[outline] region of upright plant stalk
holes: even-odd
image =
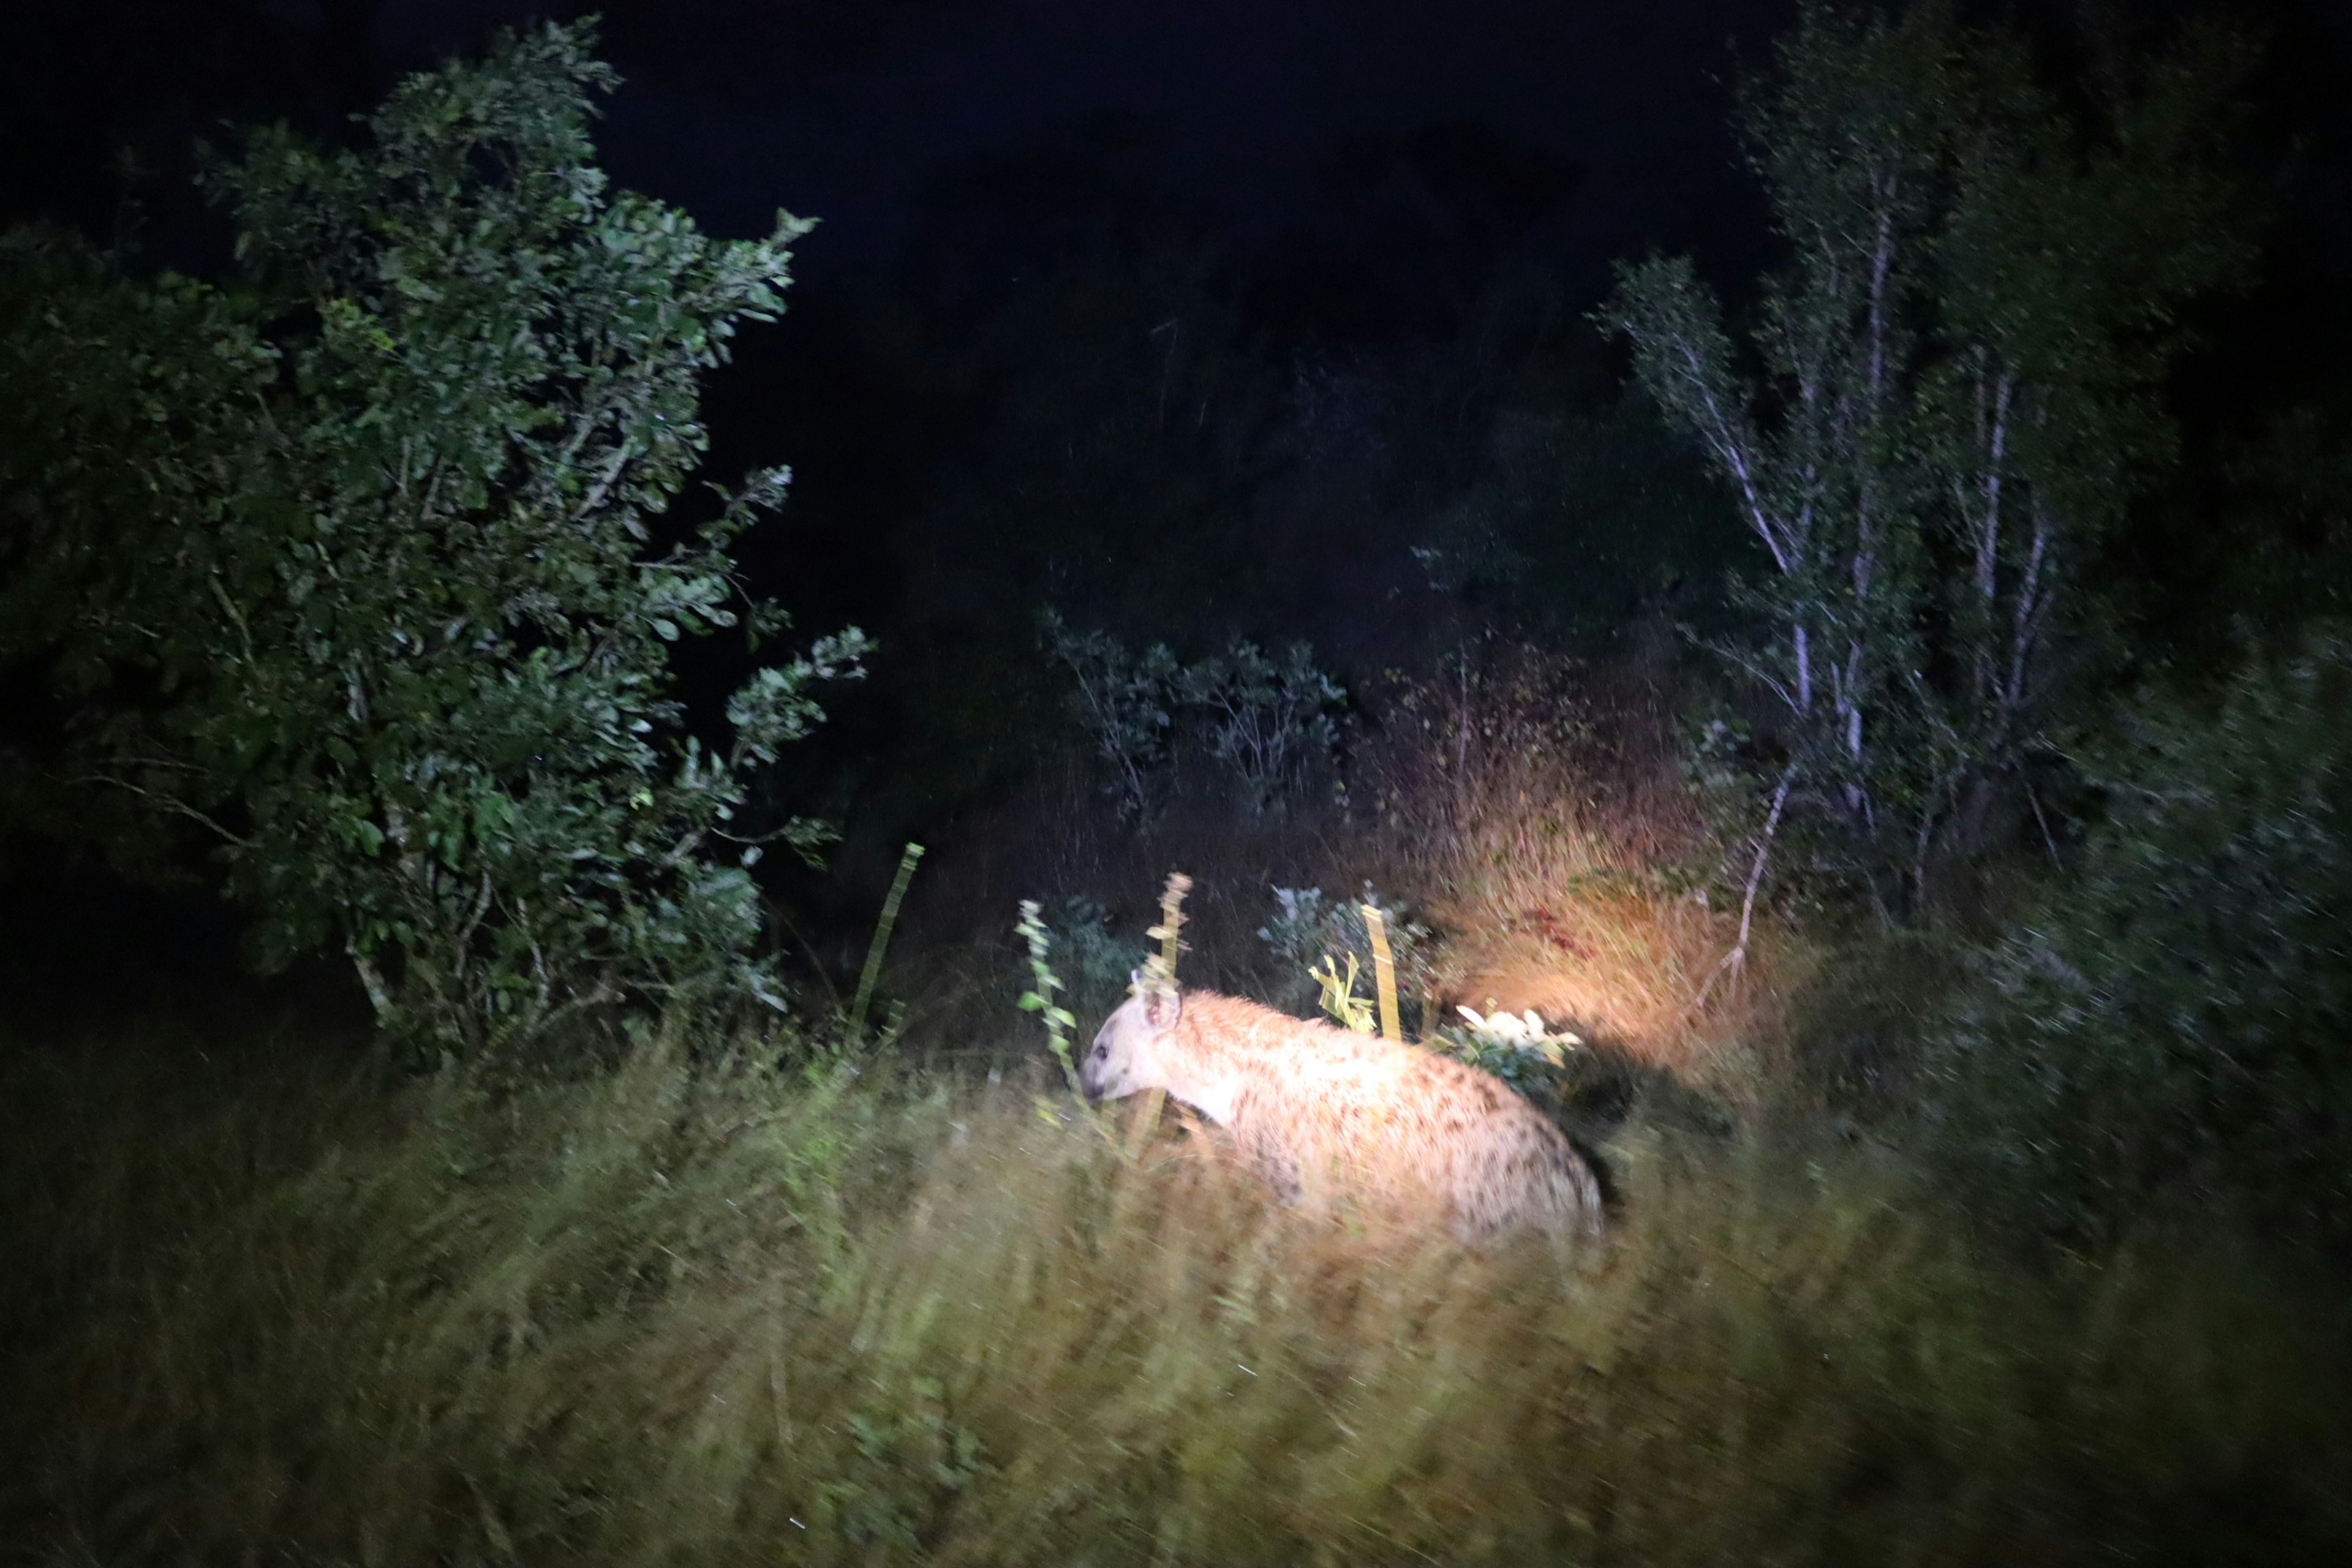
[[[1146,983],[1172,990],[1176,984],[1176,973],[1179,956],[1188,946],[1180,940],[1180,931],[1187,918],[1181,910],[1182,900],[1193,886],[1192,878],[1181,872],[1171,871],[1160,897],[1160,921],[1147,931],[1147,937],[1160,943],[1160,951],[1146,959]]]
[[[1026,900],[1020,901],[1021,917],[1015,928],[1027,948],[1034,986],[1019,999],[1021,1009],[1040,1014],[1047,1032],[1049,1047],[1062,1068],[1072,1092],[1084,1099],[1071,1051],[1069,1036],[1075,1026],[1075,1016],[1054,1002],[1055,994],[1064,989],[1064,984],[1049,964],[1051,934],[1043,921],[1040,903]]]
[[[852,1006],[848,1026],[848,1037],[854,1042],[862,1037],[866,1016],[877,984],[887,948],[906,892],[917,863],[924,853],[924,847],[911,841],[907,844],[871,942]]]
[[[1179,935],[1186,919],[1181,905],[1193,885],[1190,876],[1171,870],[1160,894],[1160,921],[1149,930],[1146,936],[1160,942],[1160,951],[1147,957],[1141,984],[1150,992],[1171,996],[1175,992],[1178,960],[1186,947]],[[1124,1152],[1130,1161],[1136,1158],[1149,1130],[1158,1125],[1167,1091],[1155,1087],[1146,1091],[1132,1122]]]
[[[1038,1013],[1046,1028],[1049,1048],[1061,1068],[1081,1114],[1097,1132],[1118,1146],[1097,1109],[1087,1100],[1072,1052],[1070,1037],[1076,1020],[1071,1013],[1053,1001],[1055,994],[1066,987],[1049,963],[1051,935],[1042,918],[1041,905],[1035,900],[1022,900],[1016,930],[1027,948],[1034,985],[1018,1002],[1021,1010]],[[1035,1102],[1041,1118],[1056,1126],[1063,1120],[1044,1096],[1038,1096]]]
[[[1382,1037],[1390,1041],[1402,1043],[1401,1018],[1392,957],[1386,930],[1384,914],[1377,906],[1368,903],[1361,906],[1372,951]]]

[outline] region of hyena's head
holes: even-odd
[[[1181,996],[1176,989],[1147,984],[1140,970],[1133,975],[1135,994],[1109,1016],[1097,1034],[1080,1068],[1079,1085],[1089,1101],[1123,1098],[1149,1089],[1170,1087],[1167,1058],[1172,1044],[1170,1038],[1181,1016]]]

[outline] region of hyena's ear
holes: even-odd
[[[1157,985],[1145,984],[1142,990],[1145,1006],[1145,1021],[1153,1030],[1163,1031],[1173,1028],[1181,1018],[1182,1006],[1181,991],[1173,984]]]

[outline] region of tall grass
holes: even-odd
[[[87,1059],[18,1052],[5,1087],[8,1399],[0,1402],[0,1534],[21,1561],[49,1563],[1623,1563],[2316,1561],[2352,1543],[2340,1480],[2352,1468],[2342,1314],[2224,1253],[2189,1259],[2120,1254],[2058,1276],[2016,1274],[1971,1255],[1959,1225],[1892,1175],[1858,1162],[1822,1167],[1634,1126],[1614,1149],[1630,1216],[1604,1247],[1580,1254],[1348,1233],[1279,1209],[1189,1131],[1143,1138],[1130,1159],[1030,1081],[762,1066],[761,1057],[648,1047],[606,1076],[488,1088],[453,1079],[391,1089],[292,1050],[227,1067],[126,1039]]]
[[[1680,782],[1666,693],[1631,661],[1600,668],[1533,648],[1495,647],[1476,668],[1458,668],[1396,692],[1384,742],[1366,760],[1376,782],[1378,843],[1391,882],[1417,892],[1448,938],[1441,967],[1447,994],[1477,1008],[1537,1009],[1548,1019],[1754,1110],[1790,999],[1817,960],[1806,944],[1768,921],[1743,973],[1697,1007],[1701,989],[1735,937],[1736,916],[1706,892],[1720,855]]]

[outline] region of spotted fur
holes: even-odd
[[[1155,993],[1144,988],[1107,1019],[1081,1066],[1080,1085],[1090,1100],[1116,1099],[1157,1087],[1228,1129],[1239,1148],[1285,1200],[1412,1216],[1436,1215],[1465,1241],[1524,1228],[1596,1235],[1603,1214],[1601,1190],[1589,1164],[1556,1127],[1497,1079],[1445,1058],[1373,1037],[1294,1018],[1248,1001],[1203,992]]]

